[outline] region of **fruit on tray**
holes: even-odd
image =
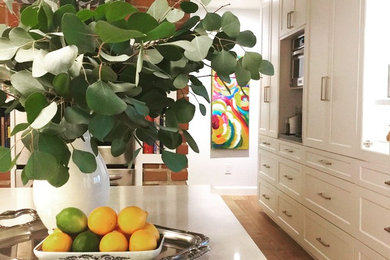
[[[157,241],[161,237],[156,227],[147,221],[148,213],[139,207],[134,206],[130,206],[121,210],[118,215],[111,207],[100,207],[96,208],[90,213],[88,217],[79,209],[72,207],[66,208],[56,215],[56,221],[57,227],[43,242],[41,250],[51,252],[66,252],[70,251],[77,252],[93,252],[136,251],[153,250],[157,248]]]

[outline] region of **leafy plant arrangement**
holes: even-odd
[[[245,86],[251,79],[259,80],[261,74],[273,75],[273,66],[256,52],[246,51],[246,47],[253,47],[256,43],[256,36],[250,31],[240,31],[240,20],[229,11],[220,15],[215,12],[207,12],[206,8],[210,0],[178,1],[170,7],[166,0],[156,0],[144,14],[128,3],[120,1],[112,1],[99,5],[95,10],[79,9],[74,0],[61,0],[59,4],[46,0],[40,0],[22,8],[19,28],[4,28],[0,33],[0,81],[2,88],[0,92],[0,105],[8,114],[15,109],[27,113],[27,122],[14,126],[11,135],[22,132],[21,141],[31,154],[22,174],[23,184],[32,179],[47,180],[54,186],[62,186],[69,179],[68,164],[70,157],[85,174],[96,170],[97,141],[110,142],[112,156],[118,156],[124,153],[126,145],[131,138],[151,145],[158,140],[165,148],[174,149],[182,143],[182,137],[195,152],[199,152],[196,142],[186,130],[180,128],[180,124],[191,122],[197,107],[185,99],[174,100],[169,95],[189,86],[191,94],[201,96],[209,102],[209,93],[195,74],[205,66],[210,66],[224,81],[230,81],[229,75],[235,73],[239,86]],[[161,160],[173,171],[178,171],[187,166],[187,157],[164,149]],[[69,149],[68,145],[77,138],[81,138],[88,130],[91,136],[91,145],[95,154],[75,149]],[[11,161],[11,148],[0,147],[0,171],[10,171],[19,155]],[[186,15],[196,13],[200,5],[207,13],[204,18],[194,15],[177,29],[175,23]],[[160,126],[146,120],[147,115],[152,117],[163,116],[166,120],[166,126]],[[240,59],[232,49],[236,45],[240,45],[243,52]],[[204,105],[198,104],[201,114],[206,114]]]

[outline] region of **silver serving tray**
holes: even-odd
[[[27,251],[20,246],[26,243],[36,245],[44,239],[47,235],[47,230],[42,223],[34,209],[22,209],[21,210],[11,211],[7,211],[0,214],[0,259],[36,259],[31,249],[31,255],[19,257],[18,251],[15,254],[15,249],[23,251]],[[209,238],[203,234],[187,231],[156,225],[160,233],[164,235],[165,239],[162,250],[156,259],[161,260],[187,260],[199,258],[201,256],[210,251],[209,242]],[[18,224],[6,225],[2,223],[10,220]]]

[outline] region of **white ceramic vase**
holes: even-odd
[[[58,188],[51,186],[47,181],[37,180],[33,181],[33,200],[38,214],[49,233],[56,228],[56,215],[63,209],[67,207],[75,207],[81,209],[87,216],[95,207],[107,205],[109,198],[109,194],[110,184],[108,171],[103,159],[99,154],[96,158],[97,164],[97,168],[95,172],[88,174],[82,173],[77,166],[73,162],[70,158],[69,167],[69,172],[70,176],[68,182],[64,185]],[[76,139],[72,144],[75,149],[86,151],[93,153],[90,144],[90,135],[88,133],[84,135],[85,142],[81,139]],[[70,151],[74,148],[69,147]]]

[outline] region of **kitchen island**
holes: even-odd
[[[111,187],[109,205],[117,211],[127,206],[135,205],[140,207],[149,212],[148,221],[162,226],[191,231],[204,234],[210,238],[210,243],[211,251],[199,258],[200,259],[226,260],[230,259],[235,260],[257,260],[266,259],[262,253],[218,194],[212,192],[209,186],[120,186],[116,187]],[[6,188],[0,190],[0,212],[8,210],[15,210],[23,208],[33,208],[32,193],[32,188]]]

